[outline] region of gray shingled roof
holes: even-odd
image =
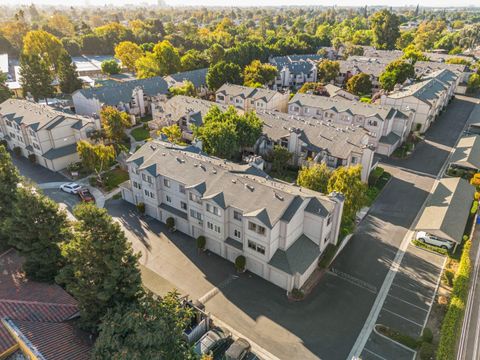
[[[206,199],[215,197],[218,201],[218,194],[222,193],[225,208],[231,206],[242,211],[245,216],[255,216],[267,226],[274,226],[283,216],[297,196],[301,196],[305,202],[314,197],[329,211],[334,211],[334,202],[326,196],[316,192],[283,183],[275,182],[256,172],[258,175],[249,174],[251,166],[226,162],[223,160],[204,156],[186,151],[182,147],[172,146],[156,141],[152,141],[143,146],[126,161],[138,163],[142,157],[144,162],[139,166],[140,170],[148,168],[153,164],[157,164],[157,175],[163,175],[184,184],[187,189],[196,189]]]
[[[63,146],[64,147],[53,148],[49,150],[43,154],[43,157],[49,160],[59,159],[60,158],[74,154],[77,152],[77,145],[78,144],[74,143],[69,145]]]
[[[468,136],[462,137],[459,141],[451,158],[450,163],[463,167],[474,169],[480,169],[480,136],[476,135]]]
[[[161,203],[158,207],[169,212],[174,215],[178,216],[186,220],[188,219],[188,214],[164,203]]]
[[[301,74],[306,74],[312,71],[318,61],[322,59],[321,55],[312,54],[308,55],[293,55],[274,57],[270,59],[270,62],[277,67],[278,70],[282,70],[284,67],[288,68],[290,73],[294,75]]]
[[[221,86],[216,92],[219,93],[230,96],[235,96],[233,97],[239,96],[245,99],[249,98],[256,101],[257,100],[262,99],[267,102],[279,92],[273,90],[262,88],[256,88],[238,85],[228,83]]]
[[[201,86],[206,86],[206,77],[208,70],[208,68],[203,68],[205,69],[200,69],[182,72],[177,73],[166,76],[165,79],[171,78],[178,82],[188,81],[192,82],[195,87],[198,88],[203,87]]]
[[[444,178],[439,181],[433,192],[427,201],[426,206],[416,226],[416,231],[425,231],[438,237],[461,243],[467,221],[470,214],[470,209],[475,191],[474,187],[470,185],[467,181],[461,178]]]
[[[225,241],[225,243],[240,250],[244,249],[243,248],[243,243],[240,242],[232,238],[228,237],[227,238]]]
[[[314,261],[319,257],[320,253],[319,245],[316,244],[310,239],[306,235],[302,234],[286,251],[277,249],[275,253],[269,262],[270,265],[282,271],[291,275],[295,275],[296,273],[303,274]]]
[[[392,132],[389,133],[389,134],[385,136],[385,135],[380,138],[379,142],[385,144],[390,145],[394,145],[398,143],[401,139],[402,138],[398,135]]]

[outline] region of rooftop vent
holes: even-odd
[[[236,179],[232,179],[232,181],[231,179],[232,183],[236,184]]]

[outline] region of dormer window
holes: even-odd
[[[248,225],[249,230],[252,231],[253,231],[261,235],[265,235],[266,230],[265,227],[258,225],[252,222],[249,222]]]
[[[211,213],[218,216],[222,216],[221,215],[219,208],[210,204],[207,203],[206,206],[207,212]]]

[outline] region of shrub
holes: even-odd
[[[8,149],[8,143],[5,139],[1,139],[3,140],[0,140],[0,146],[4,145],[3,146],[6,148],[4,149]]]
[[[198,236],[196,240],[197,248],[202,250],[205,249],[206,244],[206,240],[205,236]]]
[[[445,270],[443,276],[444,274],[444,279],[448,286],[451,287],[453,285],[454,273],[453,271],[449,270]]]
[[[421,128],[421,124],[419,123],[417,123],[415,127],[416,131],[419,132]]]
[[[35,162],[36,164],[36,155],[34,154],[29,154],[28,157],[29,161],[34,164]]]
[[[245,270],[246,263],[246,259],[245,256],[241,255],[239,255],[235,260],[235,266],[237,270],[238,271],[240,272]]]
[[[470,211],[472,215],[476,214],[478,210],[478,201],[474,201],[473,203]]]
[[[175,219],[172,217],[170,217],[166,219],[166,226],[170,229],[168,230],[173,230],[175,226]]]
[[[448,250],[434,246],[429,245],[415,239],[411,242],[416,246],[422,248],[438,253],[442,255],[446,255],[448,254]]]
[[[465,243],[459,265],[454,279],[450,302],[449,301],[448,309],[443,321],[440,333],[440,339],[437,351],[437,359],[440,360],[454,359],[456,356],[456,346],[459,334],[461,333],[461,328],[465,309],[465,305],[468,294],[471,268],[470,251],[471,242],[469,241]]]
[[[303,299],[305,294],[304,293],[302,290],[295,288],[293,288],[291,292],[291,296],[296,299]]]
[[[420,344],[420,342],[416,339],[408,335],[407,335],[383,325],[379,325],[378,324],[377,329],[379,332],[395,341],[412,349],[417,349]]]
[[[137,207],[137,211],[141,214],[143,215],[144,214],[146,209],[145,207],[145,203],[141,202],[140,202],[135,206]]]
[[[378,166],[372,171],[371,172],[368,181],[369,186],[374,186],[383,174],[385,172],[383,168]]]
[[[419,352],[420,358],[422,360],[432,360],[436,357],[434,357],[435,353],[435,347],[434,345],[430,343],[425,342],[423,343],[422,344]]]
[[[18,157],[20,157],[22,155],[22,151],[20,147],[16,146],[13,149],[13,153]]]
[[[433,333],[431,329],[427,327],[423,330],[422,337],[423,342],[430,343],[432,343],[433,339]]]

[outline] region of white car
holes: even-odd
[[[68,183],[60,185],[60,189],[63,191],[72,194],[77,194],[81,187],[79,184],[75,183]]]
[[[452,241],[441,239],[433,235],[427,233],[423,231],[421,231],[417,233],[417,240],[426,244],[427,244],[439,247],[447,250],[451,250],[454,246],[454,244]]]

